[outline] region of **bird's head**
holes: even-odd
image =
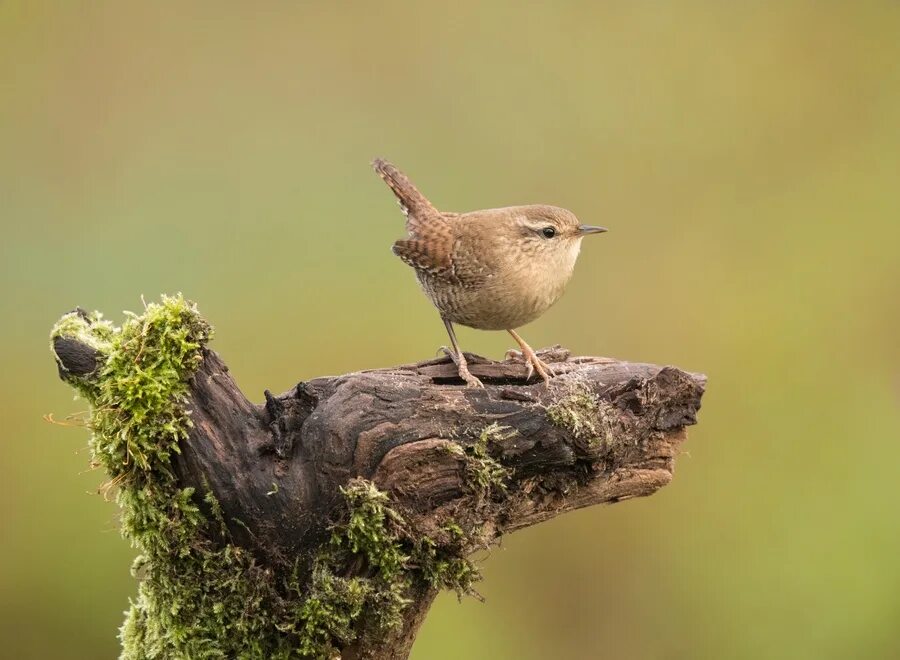
[[[581,224],[574,213],[563,208],[546,205],[532,205],[511,208],[507,217],[511,219],[507,227],[508,237],[518,243],[525,254],[530,258],[541,260],[551,267],[555,264],[562,268],[573,267],[578,255],[582,239],[588,235],[606,232],[607,228]]]

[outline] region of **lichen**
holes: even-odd
[[[186,408],[189,380],[200,363],[212,331],[193,305],[178,295],[147,306],[142,315],[130,315],[120,329],[95,314],[68,313],[54,328],[51,338],[70,337],[93,347],[99,354],[99,370],[89,379],[66,379],[91,402],[91,449],[94,462],[109,474],[121,512],[121,532],[140,553],[131,568],[140,585],[120,631],[123,658],[136,660],[174,658],[334,658],[345,645],[369,636],[380,638],[400,625],[414,586],[423,585],[470,593],[479,571],[465,556],[471,548],[461,528],[449,520],[439,541],[418,533],[387,496],[366,480],[352,480],[341,490],[344,506],[336,513],[329,538],[313,557],[297,557],[287,566],[262,566],[251,552],[230,542],[223,513],[213,494],[179,486],[170,462],[189,433],[192,421]],[[479,488],[497,488],[500,469],[486,453],[487,437],[471,457],[484,467],[475,480]]]
[[[597,398],[586,385],[577,381],[575,381],[569,385],[564,395],[546,408],[547,417],[555,425],[567,429],[576,437],[582,437],[595,438],[598,434],[597,422],[598,408]]]

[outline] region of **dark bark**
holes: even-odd
[[[252,549],[261,561],[276,564],[321,544],[340,500],[339,487],[355,476],[369,479],[391,496],[420,532],[439,536],[443,523],[463,517],[477,518],[479,533],[472,546],[490,544],[501,535],[581,507],[649,495],[669,483],[686,425],[695,424],[706,377],[674,368],[596,358],[570,358],[562,348],[542,354],[558,373],[548,386],[541,381],[524,382],[524,366],[516,361],[494,362],[470,355],[470,370],[487,385],[483,390],[462,387],[453,364],[446,358],[307,381],[276,397],[266,391],[264,404],[253,404],[241,393],[219,356],[208,349],[191,383],[192,433],[174,462],[182,485],[211,490],[219,500],[234,542]],[[468,482],[466,448],[471,448],[485,428],[495,423],[507,428],[491,437],[487,452],[509,471],[505,494],[485,500]],[[406,658],[436,591],[420,586],[401,631],[375,648],[345,648],[344,658]],[[54,343],[61,371],[89,378],[97,363],[93,349],[70,338]],[[576,419],[547,413],[561,406],[575,409]]]

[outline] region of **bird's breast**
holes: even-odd
[[[524,254],[517,255],[500,266],[485,271],[480,279],[474,283],[455,282],[420,271],[416,273],[423,289],[443,316],[453,322],[475,328],[489,330],[513,329],[529,323],[540,316],[561,297],[572,274],[576,252],[571,259],[563,258],[552,263],[531,258]]]

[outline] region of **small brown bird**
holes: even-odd
[[[566,209],[547,205],[518,206],[459,213],[438,211],[417,189],[403,173],[385,160],[376,159],[372,166],[395,194],[406,217],[407,238],[394,242],[393,252],[414,269],[421,287],[441,314],[453,348],[446,351],[457,365],[459,375],[469,387],[483,387],[481,381],[471,374],[454,332],[453,323],[484,330],[507,330],[518,344],[527,367],[527,379],[536,371],[547,383],[554,372],[514,330],[539,317],[560,298],[573,272],[583,236],[608,231],[602,227],[581,225],[574,214]]]

